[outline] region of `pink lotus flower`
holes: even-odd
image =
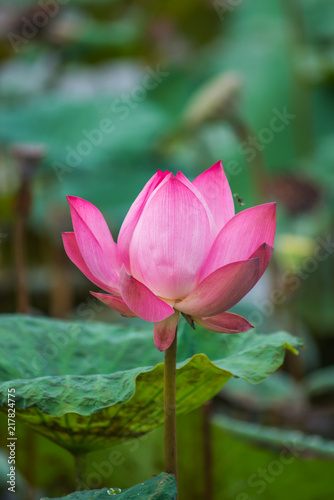
[[[80,198],[69,196],[68,200],[70,207],[74,232],[63,233],[64,246],[68,256],[87,278],[107,293],[90,292],[97,298],[124,316],[141,318],[154,323],[154,341],[157,348],[162,351],[167,349],[173,341],[180,311],[190,320],[211,331],[226,333],[245,332],[253,327],[244,317],[226,311],[242,299],[255,285],[266,269],[271,258],[276,225],[276,208],[274,202],[250,208],[235,215],[233,197],[220,160],[191,183],[180,171],[175,177],[172,173],[158,171],[147,183],[132,205],[121,226],[117,246],[101,213],[94,205]]]

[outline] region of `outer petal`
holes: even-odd
[[[163,351],[169,348],[172,343],[174,339],[177,325],[179,316],[179,311],[175,311],[175,313],[164,320],[154,324],[154,343],[158,350]]]
[[[154,322],[160,322],[173,314],[174,310],[172,307],[152,293],[146,286],[128,274],[123,266],[120,273],[120,290],[125,303],[137,316],[147,321]]]
[[[124,264],[127,271],[131,272],[130,266],[129,251],[130,243],[136,226],[146,203],[150,195],[160,183],[170,172],[163,173],[159,170],[146,184],[131,206],[124,220],[119,233],[118,240],[118,250],[120,259]]]
[[[118,287],[113,288],[95,278],[87,266],[80,252],[75,236],[74,232],[69,232],[65,233],[62,233],[63,242],[65,250],[67,254],[70,259],[81,271],[89,280],[100,288],[115,294],[119,294]]]
[[[80,198],[69,196],[67,198],[69,203],[76,240],[82,256],[87,266],[95,277],[100,281],[106,283],[112,287],[117,286],[118,281],[118,277],[117,273],[119,269],[117,250],[116,245],[105,221],[100,211],[92,204]]]
[[[264,243],[273,246],[276,227],[276,203],[269,203],[247,209],[239,213],[228,222],[219,233],[212,247],[209,255],[204,265],[201,273],[202,279],[209,275],[214,271],[229,263],[247,259],[256,251],[258,247]]]
[[[146,204],[135,230],[130,248],[131,266],[135,277],[142,280],[156,295],[169,299],[177,299],[187,296],[194,288],[198,282],[200,270],[207,257],[213,241],[213,237],[208,216],[202,203],[187,186],[174,177],[170,177],[166,180],[155,190]]]
[[[99,293],[96,293],[91,291],[90,293],[98,299],[104,303],[111,308],[115,310],[124,316],[129,317],[136,317],[136,316],[130,309],[122,299],[114,297],[111,295]]]
[[[193,185],[200,191],[210,209],[219,231],[235,214],[235,210],[233,198],[230,187],[223,169],[222,161],[220,160],[207,170],[201,174],[193,181]]]
[[[250,257],[251,258],[259,258],[259,273],[258,280],[260,279],[267,268],[271,258],[274,248],[266,243],[261,244]]]
[[[210,331],[224,333],[232,333],[245,332],[255,327],[244,318],[236,314],[227,312],[224,312],[218,315],[209,317],[193,317],[194,322],[201,326]]]
[[[258,279],[259,269],[259,259],[251,259],[249,260],[236,262],[225,266],[215,271],[199,284],[195,290],[191,293],[182,301],[176,304],[175,308],[191,316],[202,317],[214,316],[229,309],[242,299],[251,289],[256,283]]]

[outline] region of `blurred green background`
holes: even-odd
[[[298,359],[288,355],[284,369],[256,387],[234,379],[212,403],[212,415],[229,415],[223,427],[215,419],[211,432],[213,451],[213,496],[206,489],[201,443],[203,412],[180,418],[180,498],[243,500],[273,498],[328,500],[333,499],[332,463],[318,450],[299,452],[292,464],[283,464],[283,469],[270,465],[280,458],[284,443],[258,443],[261,432],[247,439],[233,429],[232,420],[296,430],[334,440],[334,223],[334,0],[191,0],[165,2],[117,0],[18,0],[0,2],[0,309],[1,313],[18,311],[64,318],[128,322],[89,295],[91,285],[65,255],[60,233],[71,228],[66,195],[81,196],[101,208],[115,239],[130,204],[151,175],[158,169],[183,172],[192,179],[222,157],[238,211],[266,201],[278,201],[278,225],[274,257],[264,278],[235,310],[253,322],[262,333],[284,329],[305,339],[306,349]],[[22,428],[26,451],[19,454],[23,491],[33,482],[37,496],[65,495],[75,489],[69,454],[40,437],[33,446]],[[105,470],[102,483],[91,487],[112,486],[127,487],[163,470],[162,433],[156,430],[145,441],[121,448],[122,463]],[[89,458],[92,474],[96,463],[108,461],[110,450]],[[259,484],[258,471],[269,469],[263,487]],[[1,478],[7,466],[4,453],[4,466],[0,465]],[[9,497],[3,480],[3,499]]]

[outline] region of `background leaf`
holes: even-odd
[[[334,441],[330,441],[325,439],[320,436],[309,436],[299,431],[284,429],[279,429],[258,424],[241,421],[224,416],[219,416],[214,419],[214,424],[222,429],[232,433],[240,437],[259,442],[263,444],[272,445],[281,448],[284,446],[288,448],[296,448],[299,452],[299,454],[320,456],[334,459]]]
[[[290,441],[293,431],[287,430],[271,429],[281,438],[274,443],[259,439],[259,435],[247,436],[233,431],[231,425],[221,425],[219,414],[212,419],[211,432],[212,460],[214,491],[213,500],[263,500],[271,499],[278,500],[293,498],[297,500],[333,500],[333,481],[331,475],[333,464],[333,457],[322,453],[313,446],[311,450],[306,448],[305,442],[315,443],[317,437],[300,432]],[[87,487],[98,488],[115,484],[121,488],[127,486],[130,474],[133,482],[140,482],[142,477],[147,477],[152,473],[158,473],[164,465],[161,450],[164,429],[160,428],[141,438],[115,446],[111,449],[99,451],[88,455],[88,466]],[[204,471],[205,458],[203,454],[203,410],[199,409],[189,414],[178,417],[178,448],[179,470],[178,493],[180,498],[195,500],[204,500],[207,486],[205,482]],[[247,428],[249,423],[233,419],[235,426]],[[99,487],[95,483],[98,473],[100,478]],[[320,440],[330,446],[330,441]],[[113,458],[118,457],[117,466]]]

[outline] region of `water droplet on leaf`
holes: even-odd
[[[121,489],[119,488],[111,488],[107,490],[107,493],[110,495],[115,495],[121,493]]]

